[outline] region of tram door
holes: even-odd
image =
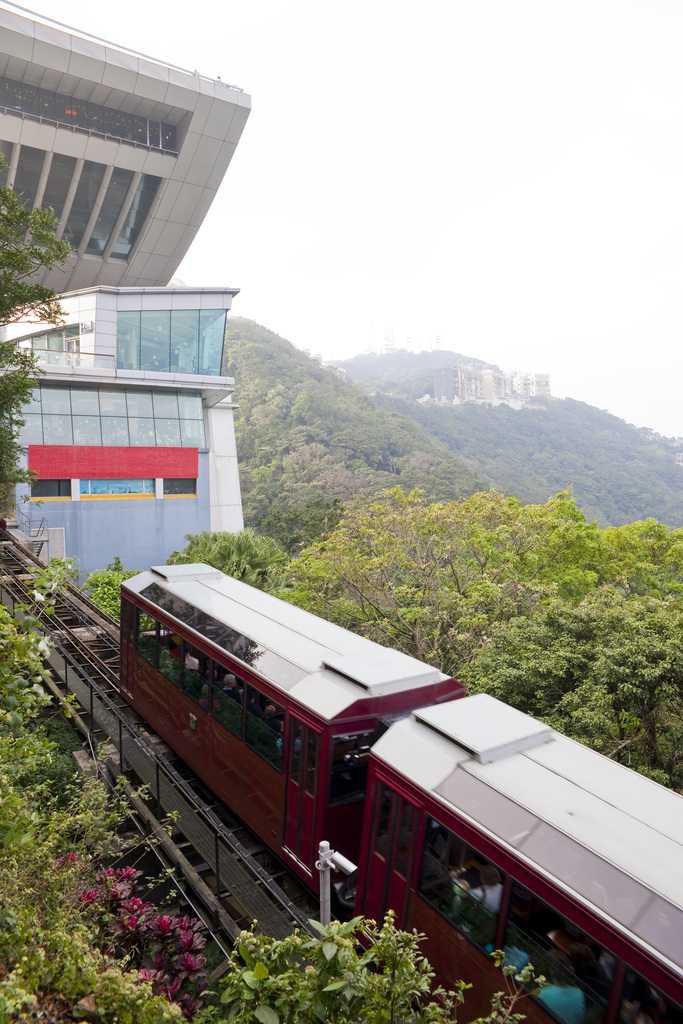
[[[315,843],[315,798],[320,756],[320,735],[314,729],[290,715],[288,744],[289,758],[287,778],[287,803],[285,821],[285,846],[311,875],[317,854],[317,847]]]
[[[385,785],[378,785],[375,791],[374,825],[366,885],[366,897],[364,903],[364,914],[381,922],[388,908],[396,911],[396,921],[399,928],[404,921],[408,891],[408,883],[413,867],[418,810],[415,806]]]

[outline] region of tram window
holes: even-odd
[[[182,679],[182,690],[207,711],[209,710],[209,693],[208,680],[201,674],[200,667],[204,660],[204,656],[201,651],[185,641],[183,641],[181,653],[183,666]]]
[[[156,665],[156,635],[158,623],[150,616],[137,609],[136,642],[136,652],[145,660],[152,665]]]
[[[621,996],[619,1019],[620,1024],[669,1024],[683,1024],[683,1007],[670,1000],[658,989],[653,986],[633,970],[626,968]]]
[[[333,737],[332,756],[330,779],[330,805],[338,805],[362,799],[366,791],[370,748],[373,738],[372,731],[354,734],[344,734]]]
[[[215,674],[212,687],[212,716],[233,734],[242,739],[242,713],[244,686],[244,681],[232,673],[226,672],[221,666],[214,662]]]
[[[308,745],[306,761],[306,767],[305,790],[309,795],[315,795],[315,786],[318,736],[311,730],[309,730],[308,737]]]
[[[291,743],[290,766],[290,777],[292,782],[299,786],[299,771],[302,735],[303,728],[302,724],[291,717]]]
[[[279,771],[282,771],[283,752],[284,709],[250,684],[247,688],[246,721],[245,741],[248,746]]]
[[[492,952],[503,889],[504,876],[499,869],[447,828],[428,816],[418,887],[420,894],[449,920],[459,931],[488,952]]]
[[[392,793],[387,786],[383,785],[376,790],[374,821],[376,822],[372,850],[386,860],[388,834],[390,823],[392,800]]]
[[[181,639],[170,629],[159,622],[158,643],[158,667],[160,672],[172,683],[176,686],[180,686],[181,666]]]
[[[550,983],[542,989],[538,998],[562,1024],[599,1024],[605,1019],[614,969],[615,959],[589,936],[519,883],[514,882],[511,891],[504,943],[507,962],[519,970],[531,962],[536,974],[544,974]]]
[[[399,873],[403,878],[407,877],[407,870],[414,832],[414,820],[416,813],[414,806],[404,800],[401,810],[401,817],[394,864],[394,870]]]

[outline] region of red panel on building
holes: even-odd
[[[35,472],[39,479],[130,479],[153,478],[198,478],[198,450],[194,448],[162,447],[56,446],[29,445],[28,452],[29,469]]]

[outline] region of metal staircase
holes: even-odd
[[[46,563],[49,559],[49,538],[47,520],[43,516],[39,522],[32,519],[18,507],[16,513],[17,532],[23,535],[25,545],[35,557]]]

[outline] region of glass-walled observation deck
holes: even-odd
[[[117,312],[117,368],[122,369],[150,370],[164,372],[220,376],[226,323],[226,309],[209,310],[174,310]]]

